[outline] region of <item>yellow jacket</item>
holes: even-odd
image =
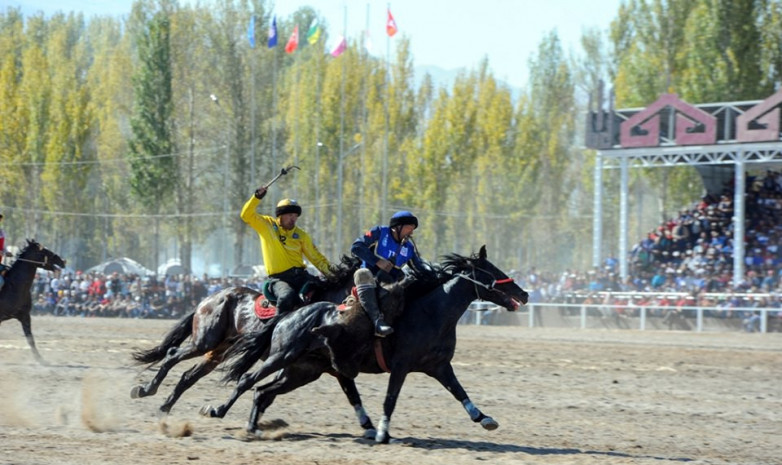
[[[253,195],[245,204],[241,212],[241,219],[253,228],[259,235],[264,264],[268,275],[274,275],[295,267],[305,268],[303,257],[307,258],[317,269],[326,275],[330,273],[328,259],[317,249],[308,233],[297,226],[290,230],[283,229],[279,222],[278,218],[259,214],[256,209],[261,201]]]

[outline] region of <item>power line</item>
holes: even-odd
[[[154,155],[142,157],[128,158],[119,158],[100,160],[66,161],[50,162],[52,161],[36,162],[12,162],[0,163],[0,167],[13,166],[27,167],[48,166],[52,165],[56,166],[81,165],[99,165],[103,164],[139,161],[181,157],[189,155],[190,151],[182,151],[166,154]],[[228,146],[224,145],[194,151],[193,153],[201,155],[222,152]]]
[[[129,214],[107,213],[87,213],[43,210],[12,207],[6,206],[2,206],[3,211],[21,212],[21,213],[68,217],[85,217],[108,218],[138,218],[142,219],[171,218],[204,217],[216,217],[225,215],[225,211],[213,212],[200,212],[184,214],[179,213],[149,214]]]

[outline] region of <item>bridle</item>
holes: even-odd
[[[454,276],[464,279],[473,283],[475,290],[476,296],[479,300],[483,300],[480,296],[478,288],[479,287],[491,292],[499,292],[506,295],[508,295],[495,287],[498,285],[512,283],[513,283],[514,279],[509,277],[497,280],[491,272],[471,264],[472,273],[459,273]],[[476,270],[487,274],[492,277],[492,282],[488,284],[481,282],[475,276]]]
[[[34,264],[40,267],[44,267],[44,269],[49,262],[49,257],[48,255],[44,255],[43,261],[39,261],[22,258],[16,258],[16,261],[20,261]]]

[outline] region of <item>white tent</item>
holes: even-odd
[[[160,277],[171,275],[175,275],[184,274],[185,270],[181,263],[179,259],[173,258],[158,267],[158,271],[157,275]]]
[[[136,261],[126,257],[120,257],[118,258],[114,258],[86,270],[87,273],[97,272],[106,275],[116,272],[120,274],[136,274],[142,276],[149,276],[154,275],[153,271],[145,267]]]

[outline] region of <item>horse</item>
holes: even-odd
[[[253,345],[253,335],[248,335],[232,349],[236,354],[229,362],[226,378],[240,380],[229,399],[217,408],[206,404],[199,412],[205,416],[222,418],[241,395],[266,376],[278,372],[273,380],[256,388],[253,406],[246,428],[249,434],[259,434],[258,421],[277,395],[286,393],[316,380],[325,372],[335,373],[341,384],[355,386],[353,379],[357,373],[380,373],[390,371],[383,416],[373,438],[379,443],[388,443],[390,418],[395,408],[399,392],[409,372],[422,372],[438,380],[463,406],[472,420],[488,430],[496,429],[499,423],[483,414],[471,401],[455,375],[451,362],[455,350],[457,322],[474,299],[487,300],[512,311],[528,301],[528,293],[488,260],[484,245],[477,254],[469,258],[454,254],[444,257],[436,286],[416,291],[414,285],[405,290],[405,309],[393,324],[395,333],[379,340],[384,355],[385,371],[371,349],[371,344],[366,344],[351,326],[343,324],[336,305],[321,302],[304,307],[278,325],[273,334],[270,352],[262,365],[254,373],[244,373],[249,364],[259,359],[258,349]],[[371,338],[371,326],[365,317],[366,325],[358,332]],[[354,373],[351,359],[359,362]],[[348,360],[340,362],[337,358],[347,356]]]
[[[259,332],[264,326],[276,324],[280,318],[262,319],[255,314],[255,302],[262,293],[249,287],[238,286],[227,288],[203,299],[193,311],[183,317],[164,337],[160,344],[150,349],[136,351],[131,355],[137,363],[153,365],[162,360],[161,365],[153,379],[147,383],[134,386],[131,390],[131,398],[140,398],[154,395],[170,370],[181,361],[204,355],[202,360],[183,374],[171,393],[158,410],[166,415],[183,393],[203,377],[209,374],[223,361],[226,350],[243,334],[250,332]],[[353,274],[361,264],[358,260],[345,256],[333,272],[331,279],[316,286],[311,301],[342,302],[353,286]],[[264,332],[269,340],[272,334],[268,331]],[[188,344],[181,345],[189,337]]]
[[[0,322],[15,318],[21,323],[23,332],[37,362],[43,365],[47,365],[37,349],[31,329],[31,317],[32,301],[31,290],[37,267],[50,271],[55,271],[59,268],[64,268],[66,262],[58,255],[32,239],[27,239],[27,243],[23,250],[17,254],[16,259],[7,272],[5,278],[5,284],[0,292]]]

